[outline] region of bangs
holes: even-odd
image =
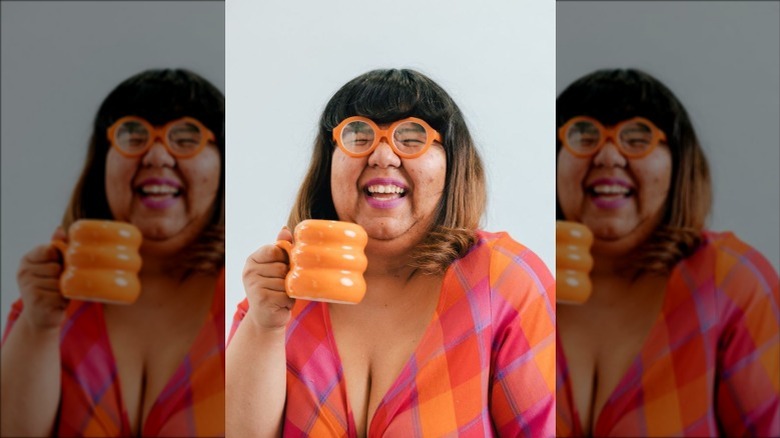
[[[424,120],[435,129],[442,132],[450,117],[450,100],[445,91],[429,79],[419,74],[414,74],[409,70],[375,70],[359,77],[346,84],[335,94],[326,107],[321,120],[321,126],[329,132],[343,120],[352,116],[361,116],[369,118],[378,124],[384,124],[408,117],[416,117]]]
[[[224,118],[224,98],[219,90],[195,74],[184,70],[149,70],[132,77],[121,84],[106,98],[99,112],[100,116],[98,123],[106,127],[123,116],[132,115],[142,117],[154,125],[161,125],[169,121],[186,116],[195,118],[204,123],[219,138],[223,130]]]
[[[560,126],[573,117],[581,115],[593,117],[607,125],[613,125],[623,120],[638,116],[647,118],[669,135],[673,128],[675,115],[678,104],[676,99],[663,84],[636,70],[601,70],[584,77],[570,85],[559,97],[556,103],[557,125]]]

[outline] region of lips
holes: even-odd
[[[144,179],[137,184],[134,188],[135,193],[139,196],[142,204],[153,209],[163,209],[173,205],[182,194],[182,185],[177,181],[172,179],[166,178],[153,177]]]
[[[628,182],[622,179],[616,178],[600,178],[591,182],[586,186],[585,191],[591,198],[596,207],[609,209],[618,208],[625,204],[635,193],[634,187]]]
[[[389,178],[375,178],[368,181],[363,185],[362,189],[367,201],[372,207],[379,208],[392,208],[400,204],[408,192],[408,186],[400,180]]]

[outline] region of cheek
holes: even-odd
[[[360,172],[365,167],[365,158],[361,159],[352,158],[345,155],[337,149],[332,156],[331,169],[331,191],[334,197],[345,192],[353,190],[357,187],[357,179],[359,178]]]
[[[574,157],[562,150],[558,158],[556,168],[556,185],[559,196],[572,196],[581,192],[580,188],[587,172],[587,160],[578,159]]]
[[[404,165],[418,188],[423,187],[430,193],[438,194],[443,191],[447,168],[446,157],[443,150],[438,149],[430,151],[422,157],[404,162]]]
[[[138,159],[133,159],[124,157],[110,150],[106,157],[105,176],[106,191],[109,195],[118,193],[122,191],[129,190],[133,176],[137,167]]]
[[[574,186],[579,186],[587,168],[587,160],[578,159],[565,151],[563,148],[558,155],[556,170],[557,185]]]
[[[182,172],[186,175],[192,187],[191,192],[197,193],[201,196],[207,196],[210,198],[217,193],[222,178],[221,171],[221,159],[217,151],[215,151],[205,156],[198,156],[197,161],[185,162],[178,162]]]
[[[443,189],[444,177],[442,171],[440,176],[438,169],[434,168],[413,168],[408,170],[408,171],[418,189],[422,189],[427,192],[439,192]]]
[[[669,191],[671,183],[671,157],[667,150],[662,153],[648,157],[648,161],[644,162],[641,169],[637,169],[637,173],[641,174],[646,186],[648,192],[655,197],[659,197],[665,199]]]

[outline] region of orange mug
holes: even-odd
[[[556,221],[556,301],[565,303],[582,304],[589,298],[592,290],[589,273],[593,266],[593,259],[590,253],[590,248],[593,242],[593,235],[587,227],[580,223],[565,221]]]
[[[290,269],[285,279],[285,287],[287,295],[293,298],[337,303],[356,304],[362,300],[366,292],[366,284],[363,275],[367,266],[367,259],[364,252],[368,239],[365,230],[359,225],[353,223],[328,220],[304,220],[294,228],[294,244],[284,240],[277,241],[276,245],[287,252],[290,264]]]
[[[81,219],[70,225],[68,243],[56,239],[52,243],[63,255],[64,269],[60,279],[60,288],[63,296],[74,299],[121,304],[132,304],[140,294],[141,286],[137,275],[141,267],[141,258],[138,252],[142,241],[141,232],[134,226],[128,223],[106,220]]]

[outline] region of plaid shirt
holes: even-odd
[[[675,267],[669,280],[662,310],[640,352],[609,398],[594,425],[593,436],[780,436],[780,348],[778,275],[762,255],[730,233],[717,234],[706,232],[703,246]],[[584,436],[572,397],[568,371],[563,352],[559,345],[557,375],[557,433],[561,436]]]
[[[379,405],[369,427],[368,435],[372,437],[451,436],[552,436],[554,432],[554,281],[549,271],[536,255],[504,233],[494,234],[481,232],[479,241],[467,255],[453,263],[446,272],[434,317],[415,351]],[[336,349],[326,304],[297,300],[286,334],[287,367],[287,396],[284,426],[284,437],[358,436],[347,399],[343,371]],[[234,317],[233,333],[249,308],[246,300],[241,303]]]
[[[66,318],[61,331],[60,344],[62,367],[60,405],[53,435],[62,437],[79,436],[102,437],[131,436],[131,430],[126,410],[122,399],[118,374],[103,316],[103,305],[99,303],[71,300],[66,311]],[[151,408],[140,434],[145,437],[160,436],[192,437],[201,436],[224,436],[224,270],[218,281],[209,315],[189,351]],[[19,299],[13,306],[4,338],[8,335],[23,308]]]

